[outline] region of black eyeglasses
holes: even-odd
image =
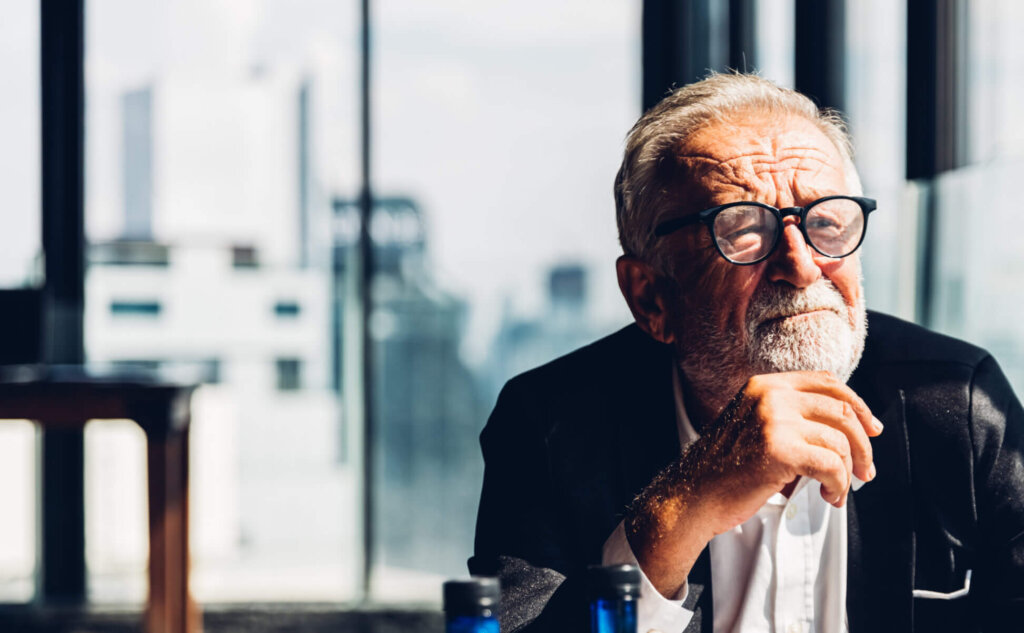
[[[850,255],[860,246],[866,231],[868,214],[876,209],[876,200],[862,197],[836,195],[821,198],[806,206],[778,209],[769,205],[750,201],[734,202],[704,210],[698,213],[668,220],[657,225],[654,232],[657,237],[662,237],[691,224],[702,223],[706,225],[720,254],[729,262],[740,265],[755,264],[768,258],[776,248],[783,229],[783,218],[790,216],[798,216],[801,233],[814,250],[827,257],[840,258]]]

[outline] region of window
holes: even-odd
[[[35,425],[27,421],[0,421],[0,481],[6,482],[0,488],[0,503],[5,510],[5,518],[0,524],[0,602],[30,602],[35,592],[36,542],[38,531],[36,512],[37,468],[35,462],[38,432]]]
[[[5,139],[0,146],[0,189],[3,193],[3,229],[0,233],[0,289],[36,285],[42,281],[39,257],[41,247],[40,150],[40,135],[39,3],[34,0],[16,0],[4,5],[4,17],[0,24],[0,78],[3,84],[5,97],[0,102],[0,138]]]
[[[160,315],[162,308],[160,303],[156,301],[115,301],[110,303],[110,311],[112,315],[123,317],[156,317]]]
[[[35,0],[14,0],[4,4],[0,30],[0,80],[4,93],[0,106],[0,188],[2,194],[0,213],[0,290],[5,311],[13,305],[23,309],[31,288],[37,287],[43,282],[41,268],[40,129],[39,2]],[[34,597],[37,537],[35,496],[39,483],[36,475],[37,429],[27,421],[0,421],[0,508],[4,509],[0,529],[0,602],[28,602]],[[0,332],[0,362],[37,362],[39,353],[30,329],[41,327],[37,319],[22,323],[20,315],[0,317],[4,327]]]
[[[878,200],[878,212],[872,214],[862,250],[862,262],[865,279],[864,284],[868,307],[913,320],[917,281],[914,265],[914,255],[917,245],[917,220],[912,191],[905,181],[906,10],[904,4],[878,0],[847,3],[847,36],[846,85],[848,118],[855,145],[855,160],[865,194]]]
[[[274,306],[274,312],[277,318],[284,320],[295,319],[301,314],[301,307],[299,303],[292,301],[278,301]]]
[[[118,359],[112,363],[117,370],[124,371],[157,372],[163,363],[157,360],[131,359]]]
[[[358,596],[358,527],[361,521],[357,471],[341,452],[349,427],[333,382],[329,239],[325,239],[331,197],[355,192],[356,138],[358,3],[285,3],[263,0],[230,3],[105,0],[86,2],[86,225],[90,248],[86,295],[86,345],[89,362],[106,363],[124,359],[160,359],[160,371],[183,371],[203,382],[192,399],[192,574],[194,594],[200,602],[351,600]],[[145,502],[128,493],[127,501],[116,506],[118,524],[99,518],[90,524],[90,598],[97,603],[143,599],[145,558],[135,556],[130,544],[145,541]],[[144,480],[135,456],[107,450],[98,438],[87,455],[87,499],[110,500],[110,494],[98,489],[110,477]],[[131,439],[112,430],[112,445],[132,444]]]
[[[756,58],[758,65],[757,69],[763,76],[784,86],[791,87],[795,84],[795,0],[756,0]]]
[[[162,267],[168,266],[170,249],[167,245],[159,244],[149,241],[121,240],[116,240],[108,242],[98,242],[90,245],[88,258],[91,263],[99,265],[149,266]]]
[[[1020,101],[1024,96],[1024,44],[1016,27],[1024,16],[1024,6],[1008,0],[997,0],[966,4],[967,42],[962,90],[965,107],[966,167],[941,175],[933,185],[937,206],[937,258],[934,274],[933,327],[990,349],[1020,396],[1024,387],[1024,337],[1020,325],[1020,308],[1024,287],[1020,273],[1024,268],[1024,250],[1019,229],[1024,221],[1016,210],[1021,169],[1024,164],[1024,128],[1018,115]]]
[[[358,3],[293,4],[256,0],[250,3],[90,2],[87,6],[87,225],[90,244],[86,338],[90,361],[159,357],[161,364],[218,358],[220,382],[201,386],[193,402],[194,588],[199,601],[296,600],[333,601],[357,597],[361,556],[363,448],[379,456],[374,479],[374,600],[437,601],[441,578],[465,574],[482,472],[477,437],[499,388],[513,374],[612,331],[630,320],[617,288],[613,261],[619,252],[610,188],[620,159],[622,137],[640,112],[640,4],[526,2],[464,5],[407,1],[374,3],[374,175],[372,348],[376,443],[364,448],[343,369],[354,354],[349,327],[363,312],[352,297],[358,193]],[[138,596],[140,561],[103,547],[90,553],[95,601]],[[123,318],[111,318],[112,303],[145,304],[159,288],[158,317],[135,328],[146,308],[122,306]],[[111,544],[121,532],[100,522],[92,542]],[[130,503],[121,509],[130,527],[145,510]]]
[[[479,3],[472,6],[409,0],[375,3],[374,178],[378,203],[371,228],[377,257],[372,318],[376,415],[373,597],[378,600],[437,600],[440,581],[446,576],[464,575],[472,544],[482,471],[478,435],[503,383],[514,375],[628,324],[629,314],[618,292],[614,262],[619,252],[611,187],[621,157],[623,137],[640,113],[640,3],[547,2]]]
[[[285,358],[275,360],[276,372],[276,388],[280,391],[293,391],[301,389],[301,377],[302,363],[300,359]]]
[[[258,250],[254,247],[248,246],[236,246],[232,248],[232,262],[234,267],[239,269],[250,268],[257,268],[259,264]]]

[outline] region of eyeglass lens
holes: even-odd
[[[715,218],[713,232],[719,249],[726,258],[738,263],[750,263],[765,257],[773,247],[780,229],[778,217],[769,209],[753,205],[739,205],[722,210]],[[816,204],[807,211],[805,232],[813,247],[827,256],[838,257],[849,255],[859,244],[863,233],[864,221],[862,209],[857,202],[847,199],[831,199]]]

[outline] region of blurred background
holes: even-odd
[[[1024,5],[1014,0],[693,0],[683,1],[255,0],[7,0],[0,26],[0,192],[0,324],[16,323],[13,297],[42,296],[39,359],[185,377],[201,383],[192,400],[191,511],[192,590],[204,609],[229,619],[259,603],[287,612],[351,607],[438,609],[442,579],[466,573],[482,473],[477,437],[505,380],[629,323],[613,274],[617,244],[611,188],[626,133],[638,116],[668,90],[716,68],[755,71],[847,113],[866,195],[879,199],[863,251],[868,305],[990,348],[1018,390],[1024,385],[1024,334],[1019,317],[1024,290],[1024,218],[1016,212],[1018,171],[1024,164],[1024,39]],[[81,458],[59,503],[81,508],[82,558],[83,583],[72,583],[71,602],[98,611],[141,611],[147,595],[146,437],[134,422],[92,421],[79,440]],[[0,422],[0,591],[0,631],[20,604],[43,608],[54,602],[40,579],[47,567],[42,473],[57,457],[44,450],[44,433],[28,421]],[[0,347],[22,341],[31,331],[11,324],[0,331]],[[80,88],[70,96],[44,88],[61,80]]]

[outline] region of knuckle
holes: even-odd
[[[827,435],[829,448],[845,463],[851,458],[851,446],[845,435],[841,432],[830,429]]]
[[[870,414],[870,410],[865,401],[858,395],[854,392],[852,401],[855,409],[859,414]]]
[[[852,461],[852,453],[850,443],[844,438],[839,440],[836,452],[843,461],[845,463]]]
[[[761,442],[767,455],[783,455],[786,453],[782,449],[783,442],[778,432],[772,428],[762,428],[761,435]]]
[[[774,399],[769,392],[759,399],[754,407],[754,411],[757,418],[762,424],[768,423],[774,418],[775,407]]]
[[[848,402],[843,399],[840,403],[841,408],[840,417],[847,420],[850,420],[855,417],[855,412],[853,406]]]
[[[851,443],[859,452],[870,458],[873,454],[872,445],[863,428],[856,427],[856,432]]]
[[[807,465],[811,472],[812,476],[821,477],[829,475],[834,470],[833,467],[832,457],[830,457],[823,452],[812,458]],[[834,458],[838,461],[838,456]]]
[[[874,462],[873,453],[873,449],[869,441],[865,446],[864,453],[864,458],[867,462],[872,463]]]
[[[835,455],[828,457],[828,471],[840,480],[845,480],[847,469],[847,464],[837,453]]]

